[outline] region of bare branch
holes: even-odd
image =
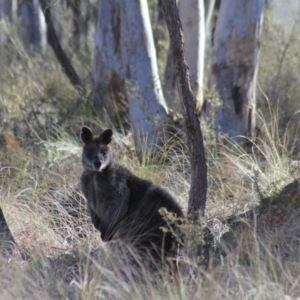
[[[42,10],[44,14],[47,26],[47,39],[49,44],[52,48],[57,58],[65,73],[74,87],[79,91],[83,91],[83,86],[80,79],[71,62],[63,49],[61,45],[53,24],[52,19],[51,13],[50,6],[47,0],[39,0]]]
[[[191,186],[188,207],[188,214],[193,220],[197,220],[198,214],[196,213],[200,210],[204,211],[206,203],[207,185],[207,169],[202,134],[198,117],[196,113],[196,106],[192,92],[190,83],[188,66],[187,65],[184,54],[184,45],[182,28],[175,0],[163,0],[163,5],[167,26],[169,31],[170,39],[177,79],[179,83],[179,93],[183,102],[184,113],[188,143],[190,153],[191,173]]]

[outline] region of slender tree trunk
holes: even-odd
[[[18,9],[18,16],[20,19],[20,23],[18,27],[18,32],[20,37],[24,44],[26,50],[30,51],[34,48],[42,48],[43,52],[46,49],[41,47],[46,46],[41,42],[45,40],[42,35],[47,33],[42,30],[45,22],[44,18],[42,17],[38,0],[21,0]]]
[[[44,14],[47,26],[47,39],[49,44],[52,48],[56,57],[61,65],[65,73],[73,85],[76,89],[82,92],[84,88],[79,77],[72,64],[61,45],[59,39],[55,30],[54,24],[52,18],[50,1],[46,0],[39,0],[42,10]]]
[[[162,91],[158,73],[156,56],[148,9],[147,2],[143,0],[132,0],[130,1],[118,0],[120,11],[121,45],[123,67],[125,71],[126,85],[126,93],[129,105],[130,122],[134,135],[136,147],[138,154],[142,154],[144,145],[148,148],[153,146],[158,143],[158,132],[166,121],[166,114],[167,108]]]
[[[179,14],[183,29],[183,33],[185,45],[185,55],[189,69],[190,75],[190,80],[193,93],[195,98],[197,111],[200,112],[202,107],[203,101],[203,85],[204,65],[205,43],[205,27],[204,8],[204,4],[203,0],[180,0],[178,4]]]
[[[190,83],[188,67],[185,59],[183,39],[183,33],[175,0],[163,0],[163,6],[167,25],[169,32],[171,44],[171,48],[173,51],[174,62],[178,81],[179,91],[184,107],[184,113],[188,143],[190,153],[191,173],[191,186],[188,207],[188,214],[193,220],[197,221],[199,209],[200,210],[204,211],[206,203],[207,185],[207,169],[202,134],[198,117],[196,113],[196,105],[193,96]]]
[[[246,0],[240,1],[228,0],[226,1],[221,1],[221,5],[219,15],[216,26],[214,41],[213,56],[211,66],[209,82],[210,87],[215,86],[221,101],[221,106],[217,109],[215,119],[215,127],[219,136],[224,134],[237,141],[241,140],[240,135],[245,136],[252,137],[254,133],[255,121],[255,88],[261,32],[264,8],[264,0]]]

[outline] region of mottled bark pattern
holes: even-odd
[[[261,31],[264,7],[264,0],[247,0],[239,1],[229,0],[227,1],[221,1],[221,6],[215,32],[214,41],[213,56],[209,81],[209,87],[215,86],[220,97],[221,105],[216,112],[215,121],[215,126],[218,134],[225,134],[239,142],[239,136],[245,135],[251,137],[253,136],[255,124],[255,92],[256,78]]]
[[[107,114],[111,120],[114,120],[119,113],[118,108],[120,106],[115,103],[118,99],[119,93],[125,93],[125,73],[122,62],[120,42],[120,8],[117,0],[102,0],[98,12],[98,18],[96,30],[96,35],[93,70],[93,88],[94,100],[96,105],[105,109]]]
[[[138,155],[140,158],[145,149],[153,151],[160,142],[159,130],[161,132],[166,122],[166,116],[167,107],[164,98],[158,73],[156,57],[156,53],[150,21],[148,7],[146,1],[140,0],[133,0],[129,1],[117,0],[120,8],[120,28],[122,61],[125,72],[126,86],[126,96],[128,100],[130,121],[131,127],[133,131],[136,149]]]
[[[140,0],[122,1],[124,0],[102,0],[99,7],[93,75],[94,96],[96,103],[105,108],[111,120],[118,115],[115,107],[119,106],[114,104],[116,94],[120,93],[125,94],[128,102],[130,123],[133,132],[137,154],[141,156],[145,149],[155,148],[155,146],[158,142],[157,133],[163,126],[166,120],[166,111],[167,109],[162,91],[157,67],[156,54],[151,26],[149,16],[147,2]]]
[[[189,77],[189,73],[187,64],[185,60],[184,52],[183,35],[182,29],[175,0],[164,0],[163,5],[166,21],[168,27],[176,72],[180,93],[184,106],[184,113],[188,143],[190,153],[191,173],[191,185],[188,208],[188,214],[193,220],[197,220],[197,211],[205,209],[207,189],[207,169],[202,134],[198,117],[196,113],[196,107],[191,88]]]

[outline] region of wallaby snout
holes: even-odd
[[[101,165],[101,161],[97,160],[96,159],[93,163],[93,167],[98,170],[100,169]]]

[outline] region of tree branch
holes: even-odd
[[[177,79],[179,84],[179,93],[184,105],[184,113],[188,145],[190,153],[191,175],[191,186],[188,205],[188,215],[192,220],[196,221],[198,217],[198,211],[200,210],[204,211],[206,203],[207,185],[207,169],[203,141],[202,134],[198,117],[196,111],[196,106],[192,92],[190,83],[188,66],[185,59],[184,52],[183,32],[176,4],[176,0],[163,0],[163,8],[170,37],[170,41],[172,50]]]
[[[74,87],[79,91],[83,91],[83,86],[80,79],[72,65],[68,57],[63,49],[61,45],[58,37],[55,30],[52,20],[50,5],[47,0],[39,0],[42,10],[44,14],[47,26],[47,39],[49,44],[52,48],[57,58],[65,73]]]

